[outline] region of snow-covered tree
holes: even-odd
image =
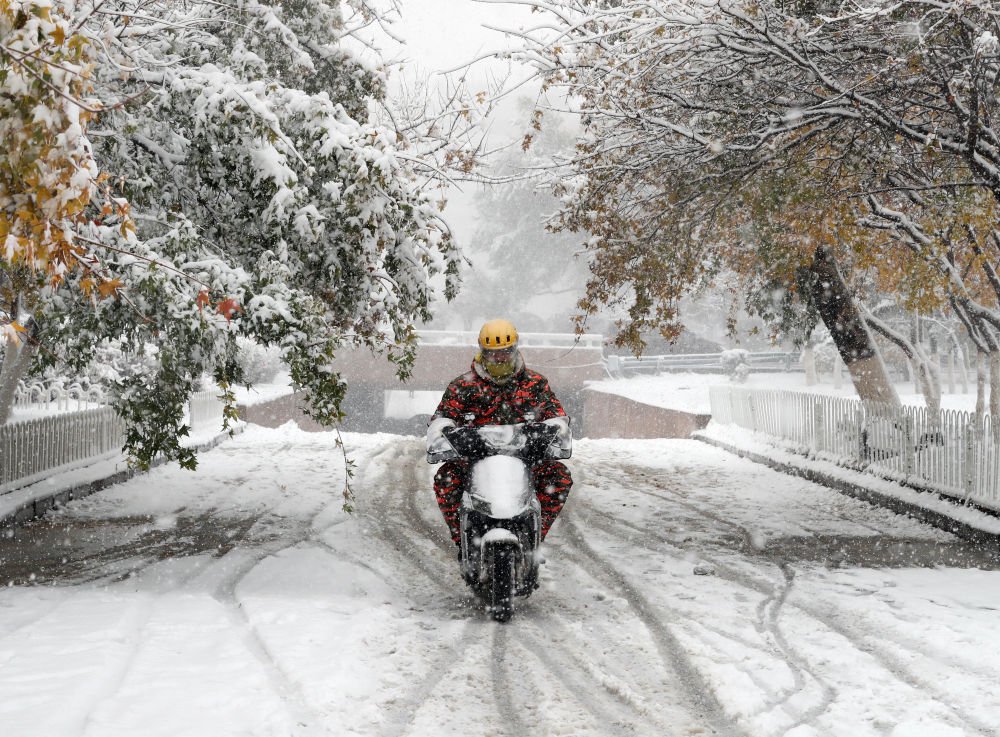
[[[987,253],[995,222],[983,200],[1000,196],[1000,139],[993,127],[996,99],[993,88],[1000,65],[996,35],[997,8],[992,4],[924,0],[787,3],[770,0],[716,0],[706,3],[557,0],[536,3],[544,20],[524,33],[530,42],[522,58],[536,65],[552,86],[565,87],[580,110],[585,128],[577,160],[566,174],[564,225],[597,234],[588,310],[629,294],[634,328],[651,323],[675,330],[678,297],[722,267],[743,275],[750,295],[780,294],[778,314],[805,298],[828,326],[863,397],[893,399],[873,354],[871,335],[850,294],[852,274],[883,265],[884,288],[921,290],[927,311],[953,300],[974,331],[993,333],[998,313]],[[635,329],[622,335],[626,343],[640,334]]]
[[[0,139],[4,143],[0,158],[0,343],[5,347],[0,372],[0,424],[6,420],[18,380],[25,374],[38,346],[38,322],[32,318],[37,309],[40,289],[59,287],[73,271],[87,266],[88,246],[84,244],[91,227],[85,211],[98,193],[101,176],[85,132],[88,123],[101,108],[93,96],[91,70],[96,54],[90,39],[76,29],[65,9],[46,0],[0,1]],[[115,283],[99,287],[105,297],[115,290]]]
[[[385,72],[344,47],[340,37],[349,31],[340,3],[319,0],[249,1],[231,5],[125,0],[92,3],[51,0],[99,53],[89,74],[105,112],[85,131],[96,161],[110,176],[114,206],[87,209],[86,267],[67,271],[60,282],[33,285],[30,311],[42,362],[84,366],[104,339],[116,338],[127,352],[152,358],[150,370],[123,378],[116,386],[116,405],[127,423],[126,449],[144,466],[159,452],[193,465],[193,455],[179,446],[184,402],[202,373],[211,373],[228,399],[232,384],[241,380],[236,339],[240,334],[279,348],[314,417],[325,423],[337,421],[345,388],[331,362],[345,341],[384,351],[405,371],[412,356],[415,321],[428,319],[432,277],[443,274],[446,294],[454,293],[457,254],[426,181],[439,167],[440,145],[429,145],[414,120],[396,129],[379,122],[385,94]],[[468,120],[468,109],[438,112]],[[9,312],[6,321],[23,325],[27,320]],[[38,5],[48,0],[23,0],[19,5]],[[368,14],[367,2],[351,6]]]

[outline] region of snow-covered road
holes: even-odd
[[[349,435],[344,438],[355,464],[356,513],[345,514],[340,495],[343,463],[333,435],[251,428],[203,457],[197,474],[165,467],[79,502],[0,544],[0,639],[0,723],[4,737],[311,736],[677,736],[688,735],[949,737],[1000,734],[999,562],[949,535],[692,441],[580,441],[570,465],[577,480],[569,504],[550,536],[542,585],[505,626],[491,622],[465,590],[430,491],[431,474],[418,439],[383,435]]]

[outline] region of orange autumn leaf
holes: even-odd
[[[102,299],[105,299],[112,295],[117,293],[123,286],[123,281],[116,279],[112,279],[100,283],[97,287],[99,293]]]
[[[242,308],[234,298],[227,298],[219,303],[216,310],[228,321],[230,321],[235,313],[242,311]]]

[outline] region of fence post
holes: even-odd
[[[977,428],[975,423],[967,423],[963,429],[964,448],[963,463],[964,465],[963,482],[965,494],[964,501],[968,501],[974,493],[976,483],[977,447]]]
[[[868,454],[867,445],[867,437],[866,416],[862,405],[855,409],[855,426],[857,429],[857,439],[856,450],[858,463],[862,465],[866,463]]]
[[[814,452],[825,450],[825,410],[823,400],[815,400],[814,405],[813,430],[813,448]]]
[[[913,474],[915,467],[915,456],[914,419],[911,415],[907,414],[903,418],[903,444],[904,472],[908,476]]]

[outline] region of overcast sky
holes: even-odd
[[[457,66],[483,53],[504,48],[504,35],[482,28],[483,24],[515,29],[531,19],[525,6],[510,6],[476,2],[472,0],[402,0],[403,17],[398,27],[401,35],[407,40],[404,55],[425,68],[439,70]]]
[[[405,61],[404,74],[409,81],[411,72],[422,77],[436,72],[453,70],[473,60],[507,48],[518,41],[482,26],[517,29],[533,21],[526,6],[476,2],[472,0],[402,0],[402,18],[393,26],[393,32],[405,40],[405,45],[395,46],[383,40],[385,57]],[[476,220],[472,207],[477,184],[463,183],[460,191],[450,190],[445,217],[463,245],[469,246]],[[512,98],[502,108],[491,124],[491,145],[499,145],[500,141],[519,140],[527,129],[527,121],[515,120],[516,98]],[[488,77],[503,77],[511,68],[506,61],[486,58],[476,63],[470,77],[472,90],[485,89]],[[523,71],[513,73],[519,79],[527,74]]]

